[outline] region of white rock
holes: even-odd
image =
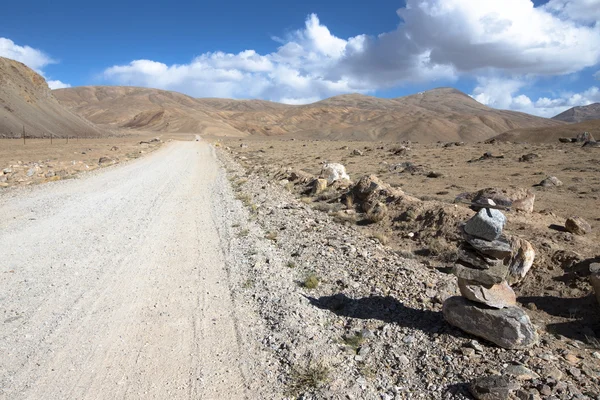
[[[344,179],[350,180],[349,176],[346,172],[345,168],[342,164],[336,163],[328,163],[323,166],[321,173],[321,177],[327,180],[328,184],[330,184],[336,181]]]

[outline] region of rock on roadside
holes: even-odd
[[[487,340],[507,349],[518,349],[530,347],[537,342],[538,338],[536,331],[527,314],[518,307],[508,307],[501,309],[495,309],[481,306],[462,297],[456,296],[446,300],[443,306],[443,315],[449,323],[469,333]]]

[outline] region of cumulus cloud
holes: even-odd
[[[37,72],[41,75],[46,78],[43,68],[50,64],[54,64],[58,62],[53,59],[42,51],[28,46],[21,46],[16,44],[11,40],[6,38],[0,37],[0,56],[21,62]],[[51,90],[52,89],[64,88],[72,86],[57,80],[48,80],[48,84]]]
[[[21,46],[16,44],[10,39],[0,37],[0,56],[21,62],[40,73],[41,69],[49,64],[55,63],[57,62],[43,52],[28,46]]]
[[[525,80],[492,78],[479,78],[477,87],[473,91],[472,97],[482,103],[495,108],[514,110],[550,118],[574,106],[585,106],[596,102],[600,102],[600,89],[594,86],[580,93],[566,92],[561,93],[555,97],[540,97],[536,99],[532,99],[524,94],[518,94],[522,89],[531,84]]]
[[[53,89],[58,89],[67,88],[71,87],[71,85],[67,83],[64,83],[59,80],[48,80],[47,82],[50,89],[55,90]]]
[[[199,97],[209,96],[243,98],[256,97],[296,104],[348,92],[368,93],[409,83],[444,81],[452,82],[465,76],[515,76],[511,85],[517,88],[502,95],[486,91],[495,87],[491,83],[479,85],[473,97],[511,107],[523,106],[527,99],[512,96],[523,86],[515,84],[526,77],[562,75],[576,72],[600,63],[600,23],[592,22],[598,20],[599,0],[553,0],[536,8],[531,0],[407,0],[406,6],[397,11],[400,20],[397,29],[377,36],[359,35],[348,38],[337,37],[313,14],[307,17],[304,27],[282,38],[273,38],[281,44],[275,52],[260,55],[252,49],[237,53],[211,52],[200,55],[187,64],[169,65],[153,60],[135,60],[126,65],[117,65],[104,70],[103,79],[113,83],[148,86],[181,91]]]

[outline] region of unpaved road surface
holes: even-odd
[[[216,185],[219,168],[212,148],[204,142],[173,142],[148,157],[80,179],[10,191],[0,196],[0,399],[112,399],[119,398],[178,399],[182,398],[231,399],[247,397],[246,375],[235,314],[217,225],[227,221],[219,221],[214,209],[222,204]]]

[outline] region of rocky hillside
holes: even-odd
[[[61,102],[95,123],[126,128],[160,131],[229,135],[255,135],[268,136],[287,135],[308,138],[343,140],[381,140],[392,141],[407,140],[429,142],[441,140],[472,141],[484,140],[511,129],[522,128],[559,126],[561,122],[510,111],[496,110],[483,105],[458,90],[447,88],[436,89],[405,97],[393,99],[385,99],[357,94],[341,95],[311,104],[297,106],[257,100],[196,99],[177,93],[158,90],[126,87],[81,87],[56,90],[55,94]]]
[[[600,120],[592,120],[574,124],[567,124],[554,127],[523,128],[511,130],[496,137],[499,141],[504,141],[524,143],[557,143],[560,138],[568,138],[575,137],[584,132],[588,132],[596,138],[600,137]]]
[[[107,131],[99,128],[92,123],[69,110],[58,102],[50,90],[44,78],[20,62],[0,57],[0,137],[21,137],[24,127],[27,137],[48,137],[52,135],[56,137],[74,136],[85,137],[93,137],[106,135]]]
[[[222,119],[213,116],[214,109],[201,104],[195,99],[179,93],[147,88],[127,87],[90,86],[55,90],[54,93],[61,103],[77,113],[95,123],[111,127],[137,130],[161,132],[196,133],[210,135],[245,136]]]
[[[600,119],[600,103],[595,103],[585,106],[580,106],[574,107],[559,114],[551,119],[572,123],[577,123],[592,120],[596,120]]]

